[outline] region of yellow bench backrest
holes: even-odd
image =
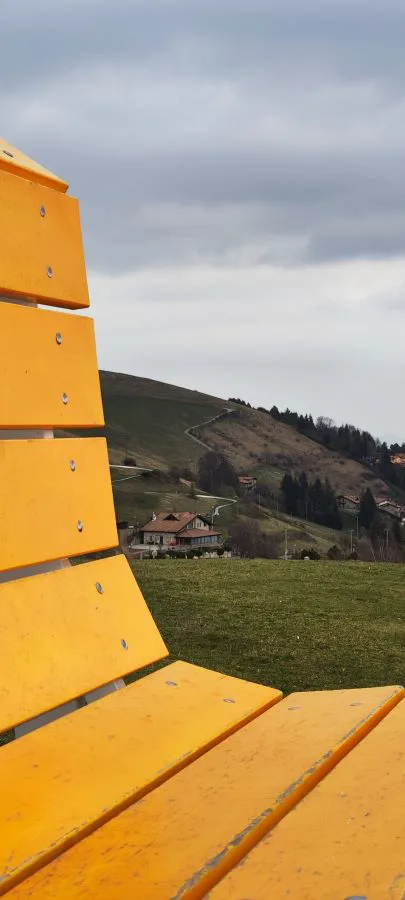
[[[88,307],[88,292],[77,200],[65,195],[67,185],[0,139],[0,208],[3,222],[0,262],[0,589],[1,620],[0,687],[0,732],[165,656],[166,649],[124,557],[119,555],[70,567],[69,558],[117,547],[118,542],[106,444],[104,438],[53,438],[53,429],[77,429],[103,426],[103,417],[92,320],[84,317],[38,309],[36,303],[75,309]]]

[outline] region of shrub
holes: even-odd
[[[335,544],[334,543],[329,549],[327,553],[327,558],[331,560],[338,561],[342,560],[343,558],[343,554],[341,549]]]
[[[311,560],[320,560],[321,558],[320,554],[319,553],[315,548],[311,547],[308,549],[303,549],[301,552],[301,559],[305,559],[307,557]]]
[[[136,459],[132,456],[127,454],[124,458],[123,464],[126,466],[132,466],[136,467],[137,465]]]

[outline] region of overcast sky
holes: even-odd
[[[356,423],[378,434],[405,437],[405,413],[403,404],[405,299],[405,0],[35,0],[15,0],[2,8],[0,104],[3,136],[70,182],[72,194],[79,196],[101,367],[149,377],[224,396],[239,396],[257,405],[293,408]]]

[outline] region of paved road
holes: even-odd
[[[192,440],[209,451],[212,451],[214,448],[191,433],[196,429],[208,425],[214,422],[223,418],[227,415],[231,414],[236,411],[231,408],[226,408],[215,416],[205,421],[195,425],[188,428],[184,431],[185,435]]]

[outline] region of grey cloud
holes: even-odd
[[[264,61],[270,72],[274,63],[284,60],[286,68],[291,64],[284,50],[294,49],[300,60],[315,52],[318,59],[326,59],[365,71],[382,66],[392,69],[403,63],[402,38],[405,16],[402,0],[385,0],[384,4],[362,0],[331,0],[327,3],[322,0],[245,0],[117,0],[113,4],[107,0],[63,0],[57,4],[52,0],[40,0],[34,5],[28,0],[16,0],[2,12],[3,31],[9,38],[2,47],[5,63],[12,60],[15,65],[5,68],[5,78],[12,84],[50,74],[74,63],[91,59],[160,58],[163,64],[171,57],[173,64],[196,69],[209,63],[216,69],[238,62],[242,68],[259,68]],[[16,44],[32,67],[15,67]]]
[[[402,254],[405,229],[404,151],[405,57],[403,50],[405,6],[401,0],[388,0],[383,4],[354,0],[220,0],[73,0],[66,2],[17,0],[2,12],[2,79],[0,94],[5,136],[71,181],[72,191],[80,196],[88,262],[99,271],[123,271],[133,267],[202,261],[236,266],[239,256],[254,265],[272,262],[291,265],[324,259]]]

